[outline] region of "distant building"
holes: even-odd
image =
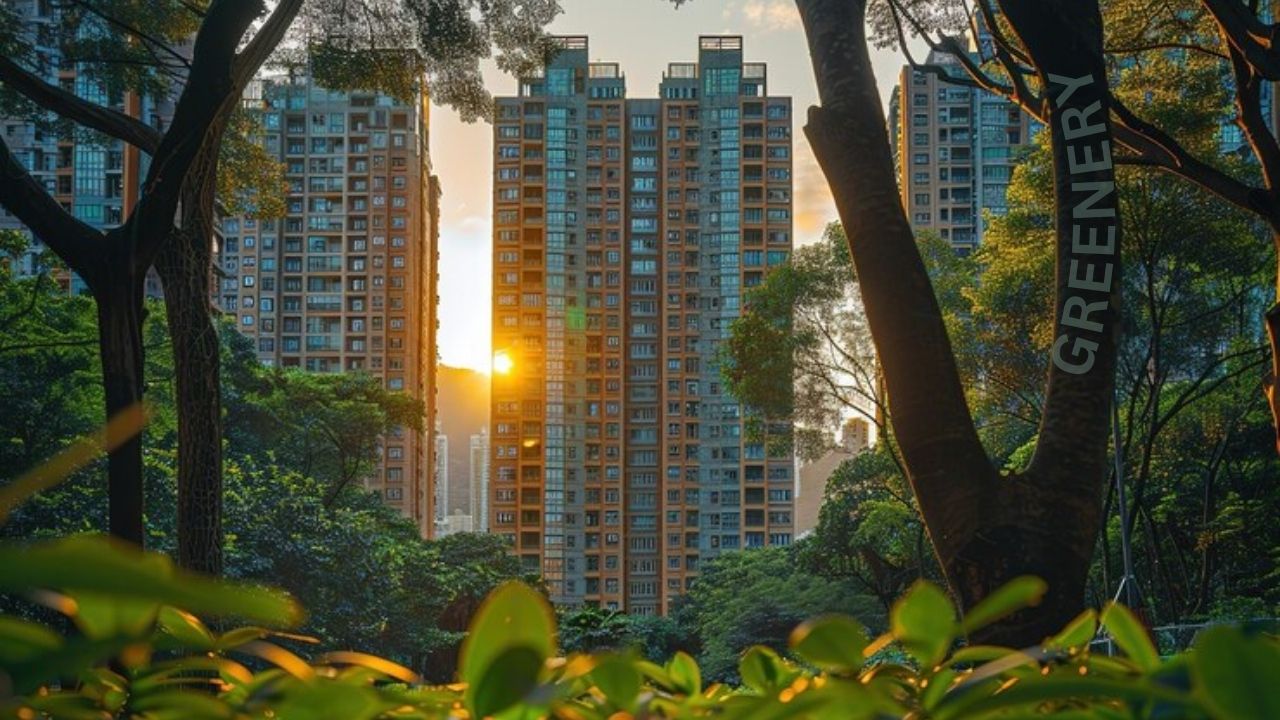
[[[830,478],[842,463],[867,450],[870,446],[870,423],[861,418],[851,418],[844,424],[839,445],[833,448],[820,458],[800,467],[798,478],[798,490],[796,498],[795,529],[797,537],[812,532],[817,526],[827,484]]]
[[[870,424],[866,419],[854,417],[847,420],[842,429],[841,446],[846,451],[856,454],[868,449],[871,445],[870,432]]]
[[[475,527],[473,516],[459,512],[455,512],[448,515],[442,520],[437,528],[436,537],[445,537],[454,534],[468,532],[479,532],[478,528]]]
[[[904,209],[914,231],[935,231],[961,254],[968,254],[982,242],[984,210],[999,216],[1007,213],[1007,193],[1017,151],[1029,142],[1034,128],[1029,116],[1015,104],[990,92],[948,82],[935,75],[904,66],[891,100],[890,121]],[[958,76],[964,73],[959,61],[947,52],[930,51],[926,63],[943,67]]]
[[[435,500],[435,521],[437,529],[443,527],[450,512],[449,502],[451,482],[448,436],[440,430],[440,425],[438,421],[436,425],[435,446],[434,485],[433,489]]]
[[[433,533],[435,522],[433,479],[436,425],[438,232],[440,187],[428,154],[429,110],[425,88],[410,103],[374,92],[330,90],[317,85],[303,68],[254,80],[245,94],[244,107],[261,122],[263,147],[285,165],[285,216],[279,219],[224,218],[217,258],[220,279],[217,301],[243,334],[253,339],[261,362],[315,372],[363,372],[380,379],[388,390],[403,392],[424,402],[423,431],[400,427],[383,438],[381,462],[363,485],[415,522],[424,537]]]
[[[480,433],[471,435],[469,448],[470,454],[470,481],[469,486],[470,512],[476,532],[488,532],[489,449],[488,431],[482,429]]]
[[[471,369],[453,367],[443,364],[439,368],[437,401],[442,432],[448,435],[451,452],[448,463],[451,480],[446,514],[457,511],[470,513],[472,506],[472,469],[473,458],[470,449],[473,435],[488,427],[489,407],[489,374]],[[479,527],[479,519],[474,524]]]

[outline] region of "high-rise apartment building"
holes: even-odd
[[[437,530],[443,529],[451,510],[449,500],[451,489],[451,476],[449,460],[449,440],[448,435],[442,432],[438,420],[435,429],[435,450],[433,470],[434,476],[432,489],[434,496],[433,500],[435,516],[434,520]]]
[[[469,442],[470,461],[469,466],[469,509],[474,531],[483,532],[488,531],[489,455],[489,440],[487,430],[482,429],[480,433],[471,435]]]
[[[31,117],[0,117],[0,133],[13,156],[58,202],[90,226],[106,231],[123,223],[137,200],[149,158],[127,143],[103,137],[91,142],[70,123],[34,122]],[[61,41],[70,30],[62,5],[44,0],[13,0],[10,7],[21,26],[21,34],[35,42],[34,55],[43,64],[29,69],[45,81],[93,103],[125,113],[163,131],[174,110],[171,98],[144,97],[132,92],[111,93],[105,83],[86,72],[83,64],[68,60],[62,52]],[[21,258],[15,269],[19,275],[31,275],[45,270],[38,257],[46,248],[33,236],[29,252]],[[58,270],[51,275],[70,292],[86,291],[83,281],[70,272]],[[0,207],[0,229],[26,229],[15,217]],[[88,34],[95,22],[106,26],[107,21],[91,16],[78,19],[79,32]],[[155,296],[161,291],[153,273],[147,280],[146,291]]]
[[[903,66],[890,113],[903,203],[913,229],[936,232],[960,253],[969,253],[981,243],[984,211],[1000,216],[1007,211],[1006,196],[1018,148],[1029,142],[1034,129],[1028,116],[1012,103],[990,92],[948,82],[935,75]],[[926,62],[952,69],[958,77],[964,70],[950,53],[931,51]]]
[[[435,517],[431,481],[434,462],[439,193],[428,152],[429,109],[425,90],[409,104],[375,92],[331,91],[315,84],[306,72],[256,81],[245,102],[262,120],[264,146],[284,163],[287,183],[286,212],[282,219],[224,218],[218,257],[221,273],[218,302],[243,333],[254,339],[261,362],[316,372],[365,372],[382,380],[388,390],[404,392],[424,402],[426,412],[421,431],[405,426],[383,438],[379,466],[364,485],[415,522],[424,536],[432,534]]]
[[[792,540],[793,458],[767,454],[766,444],[745,433],[745,416],[721,381],[716,354],[749,289],[789,256],[792,245],[791,99],[768,95],[766,65],[744,62],[741,37],[701,37],[697,63],[670,63],[655,97],[630,99],[617,64],[589,62],[586,37],[560,37],[560,51],[538,76],[521,79],[519,95],[496,100],[494,175],[494,375],[492,387],[489,530],[506,536],[528,569],[539,572],[559,603],[597,605],[641,614],[662,613],[698,574],[700,563],[724,550],[789,544]]]

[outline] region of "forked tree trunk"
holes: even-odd
[[[1073,253],[1073,209],[1091,194],[1072,191],[1072,182],[1109,182],[1110,169],[1070,173],[1059,109],[1078,113],[1097,100],[1106,118],[1106,79],[1102,72],[1100,18],[1095,0],[1009,0],[1006,9],[1046,79],[1050,74],[1073,78],[1092,75],[1092,81],[1065,95],[1063,86],[1048,83],[1050,123],[1053,127],[1058,240],[1057,311],[1060,319],[1067,303],[1106,301],[1106,308],[1088,316],[1101,325],[1072,330],[1081,341],[1095,344],[1091,369],[1079,375],[1052,365],[1037,454],[1024,474],[1001,478],[981,446],[966,401],[942,316],[899,196],[884,116],[870,62],[864,30],[865,0],[797,0],[810,48],[821,105],[810,109],[806,133],[831,187],[856,268],[868,322],[884,374],[894,433],[934,548],[949,585],[965,610],[1014,577],[1030,574],[1044,578],[1051,586],[1044,603],[983,631],[980,641],[1029,646],[1062,628],[1084,605],[1084,582],[1101,518],[1101,489],[1106,473],[1107,421],[1113,376],[1119,277],[1118,255],[1105,257],[1112,262],[1110,291],[1087,292],[1068,287],[1072,259],[1089,260]],[[1113,191],[1092,204],[1115,227]],[[1068,341],[1064,354],[1078,346]]]

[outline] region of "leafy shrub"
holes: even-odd
[[[1204,631],[1192,651],[1163,660],[1132,613],[1117,605],[1084,613],[1041,647],[1025,650],[956,644],[971,631],[1040,599],[1044,583],[1027,577],[1005,587],[960,620],[944,592],[926,581],[915,585],[892,608],[889,632],[871,641],[859,623],[841,615],[819,616],[792,631],[789,658],[760,645],[745,652],[739,662],[740,687],[704,683],[701,670],[691,656],[679,652],[662,664],[617,651],[556,657],[555,617],[540,592],[515,581],[501,586],[484,602],[464,642],[456,684],[430,687],[401,665],[367,654],[335,651],[306,662],[280,642],[304,640],[283,631],[302,621],[302,609],[278,591],[191,575],[174,567],[166,556],[123,547],[101,536],[88,535],[26,545],[0,545],[0,592],[24,595],[67,616],[75,625],[74,633],[13,616],[0,616],[0,715],[23,718],[368,718],[698,718],[979,718],[1039,716],[1129,718],[1280,718],[1280,641],[1258,628],[1217,627]],[[1089,651],[1101,625],[1121,652],[1107,657]],[[259,624],[216,631],[196,615],[224,622],[231,617]]]

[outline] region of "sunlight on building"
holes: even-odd
[[[505,375],[510,373],[514,367],[514,361],[510,355],[505,351],[499,351],[494,353],[492,364],[492,369],[495,374]]]

